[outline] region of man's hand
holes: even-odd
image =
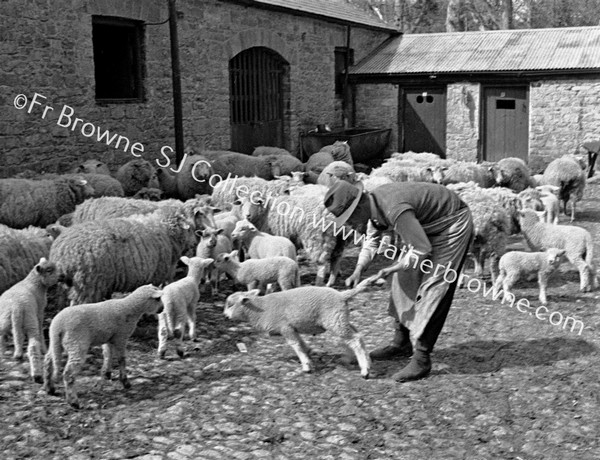
[[[355,270],[353,274],[345,280],[345,284],[347,287],[351,287],[353,288],[357,286],[360,280],[362,270]]]

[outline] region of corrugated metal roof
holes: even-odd
[[[421,34],[407,34],[393,38],[351,69],[350,74],[355,75],[454,73],[561,70],[600,69],[600,26],[588,27],[509,30],[473,32]]]
[[[346,0],[246,0],[242,3],[249,5],[280,8],[293,12],[309,14],[323,17],[325,19],[333,19],[337,22],[343,22],[381,29],[391,32],[397,32],[397,29],[388,24],[379,18],[375,13],[371,13],[360,8],[350,3]]]

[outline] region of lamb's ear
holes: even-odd
[[[201,230],[195,230],[195,232],[194,232],[196,236],[200,237],[204,236],[202,235],[203,231]]]
[[[241,200],[240,199],[237,199],[231,203],[235,206],[238,206],[242,204]]]
[[[215,259],[211,258],[206,258],[204,261],[205,267],[206,267],[214,263]]]
[[[185,265],[189,265],[190,259],[186,256],[181,256],[180,259]]]
[[[222,211],[220,208],[212,206],[210,206],[210,209],[212,209],[212,211],[218,213]]]
[[[224,231],[225,230],[221,228],[216,231],[216,235],[219,235],[223,233]]]
[[[38,263],[38,264],[42,264],[47,262],[47,259],[45,257],[41,257]]]
[[[151,298],[159,298],[163,295],[163,291],[158,289],[152,292]]]
[[[240,259],[239,258],[239,250],[233,250],[229,255],[229,257],[232,257]]]

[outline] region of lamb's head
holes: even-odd
[[[446,172],[448,168],[444,166],[435,165],[437,166],[430,166],[425,169],[431,174],[431,182],[441,184],[443,184],[445,177]]]
[[[148,284],[139,287],[126,297],[132,299],[132,301],[137,301],[142,302],[145,308],[144,312],[147,314],[158,314],[162,312],[163,308],[163,303],[161,298],[163,294],[162,290],[152,284]]]
[[[201,231],[197,231],[196,234],[200,236],[202,243],[206,245],[206,247],[212,248],[217,245],[218,237],[220,235],[224,232],[224,229],[218,229],[211,227],[207,227]]]
[[[250,311],[261,312],[262,310],[253,303],[254,298],[259,295],[260,290],[256,289],[246,292],[237,292],[230,295],[226,300],[223,313],[229,319],[237,321],[246,321],[248,318],[248,312]]]
[[[245,240],[249,236],[259,231],[257,229],[249,220],[245,219],[237,222],[233,231],[231,235],[233,240]]]
[[[42,257],[38,263],[34,268],[35,273],[36,273],[42,285],[46,287],[50,287],[56,285],[58,281],[59,276],[57,268],[55,264]]]
[[[239,263],[239,250],[235,250],[228,254],[224,253],[218,254],[216,259],[214,263],[216,268],[220,270],[227,271],[226,269],[231,265],[235,265],[235,264]]]
[[[564,249],[553,248],[549,248],[546,252],[547,257],[547,261],[549,265],[555,268],[557,268],[560,264],[565,253]]]
[[[167,226],[170,238],[171,238],[179,244],[184,254],[196,246],[197,242],[196,238],[194,225],[181,211],[168,207],[163,207],[156,210],[152,215],[157,215],[161,217],[161,221]]]
[[[267,205],[265,201],[261,198],[259,193],[257,198],[256,194],[252,193],[249,197],[245,197],[241,199],[242,207],[242,216],[248,221],[253,223],[259,220],[261,216],[265,213],[267,209]]]
[[[536,187],[536,191],[540,192],[541,196],[548,196],[553,195],[557,197],[560,190],[560,187],[552,185],[540,185]]]
[[[522,209],[518,211],[519,217],[519,223],[521,227],[537,223],[538,222],[544,222],[546,211],[536,211],[532,209]]]
[[[77,167],[72,171],[75,173],[80,173],[99,174],[110,175],[110,172],[106,164],[98,160],[93,159],[89,159]]]
[[[194,207],[193,217],[197,231],[201,231],[210,227],[215,229],[216,225],[214,218],[214,213],[220,211],[220,209],[207,204],[202,205]]]
[[[518,198],[522,209],[531,209],[535,211],[542,211],[544,208],[543,204],[541,200],[541,193],[536,189],[531,188],[527,188],[518,194]]]
[[[205,270],[209,269],[214,262],[214,259],[210,258],[194,257],[190,257],[182,256],[180,259],[184,264],[188,266],[188,274],[199,280],[203,279]]]

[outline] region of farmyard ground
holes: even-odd
[[[27,378],[27,364],[13,362],[8,353],[0,363],[0,457],[4,459],[231,459],[510,459],[600,459],[600,361],[598,336],[600,291],[580,294],[578,273],[566,263],[550,281],[548,309],[583,320],[586,329],[579,335],[464,289],[459,290],[433,356],[434,364],[431,376],[423,381],[399,384],[388,378],[408,360],[375,363],[373,379],[361,380],[357,365],[344,365],[339,358],[340,347],[327,335],[306,338],[314,350],[316,373],[304,375],[293,351],[278,337],[263,337],[242,324],[230,322],[222,316],[223,297],[199,304],[199,342],[188,343],[189,357],[180,361],[171,350],[168,361],[157,360],[155,323],[145,322],[129,345],[128,368],[133,387],[125,393],[118,381],[100,381],[101,351],[93,350],[78,383],[84,410],[73,410],[59,397],[49,397]],[[389,340],[392,333],[387,312],[387,287],[375,287],[353,299],[352,321],[363,334],[369,350]],[[600,184],[589,184],[576,223],[593,232],[596,254],[600,254]],[[517,284],[516,294],[538,306],[536,281]],[[348,251],[343,267],[345,277],[352,271],[357,251]],[[313,282],[315,268],[303,266],[303,283]],[[239,352],[237,343],[245,343],[248,353]],[[383,259],[371,268],[370,273],[387,262]]]

